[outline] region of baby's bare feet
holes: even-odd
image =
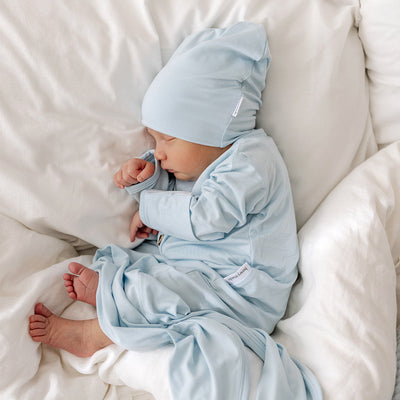
[[[70,298],[84,302],[96,306],[96,293],[98,285],[99,278],[98,273],[76,262],[70,263],[68,268],[72,274],[67,273],[63,275],[64,283],[65,286]]]
[[[113,343],[101,330],[97,319],[76,321],[62,318],[55,315],[46,307],[40,303],[35,306],[35,314],[30,316],[29,321],[29,333],[34,341],[43,343],[58,348],[63,349],[71,353],[80,357],[88,357],[92,355],[97,351]]]

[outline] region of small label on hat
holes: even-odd
[[[237,117],[239,110],[241,106],[242,102],[244,98],[244,96],[241,96],[241,97],[238,102],[235,108],[235,109],[232,114],[233,117]]]

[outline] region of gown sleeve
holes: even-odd
[[[216,240],[222,238],[234,229],[246,224],[248,215],[259,213],[266,205],[269,180],[265,175],[260,173],[248,159],[245,154],[240,154],[232,159],[225,160],[214,168],[202,182],[200,190],[189,192],[180,191],[170,192],[165,192],[158,190],[147,190],[141,193],[139,211],[143,223],[152,228],[164,233],[186,240]],[[273,175],[273,171],[269,172]]]

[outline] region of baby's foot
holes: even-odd
[[[80,357],[88,357],[92,355],[97,351],[113,343],[101,330],[97,319],[75,321],[62,318],[55,315],[46,307],[40,303],[35,306],[35,314],[30,316],[29,321],[29,332],[33,341],[42,343],[65,350]]]
[[[96,295],[98,284],[99,278],[98,273],[76,262],[69,263],[69,269],[72,274],[67,273],[63,275],[64,283],[65,286],[70,298],[84,302],[96,306]]]

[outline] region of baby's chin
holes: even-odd
[[[174,175],[176,179],[183,181],[194,181],[198,179],[198,177],[195,177],[184,173],[178,172],[173,172],[173,176]]]

